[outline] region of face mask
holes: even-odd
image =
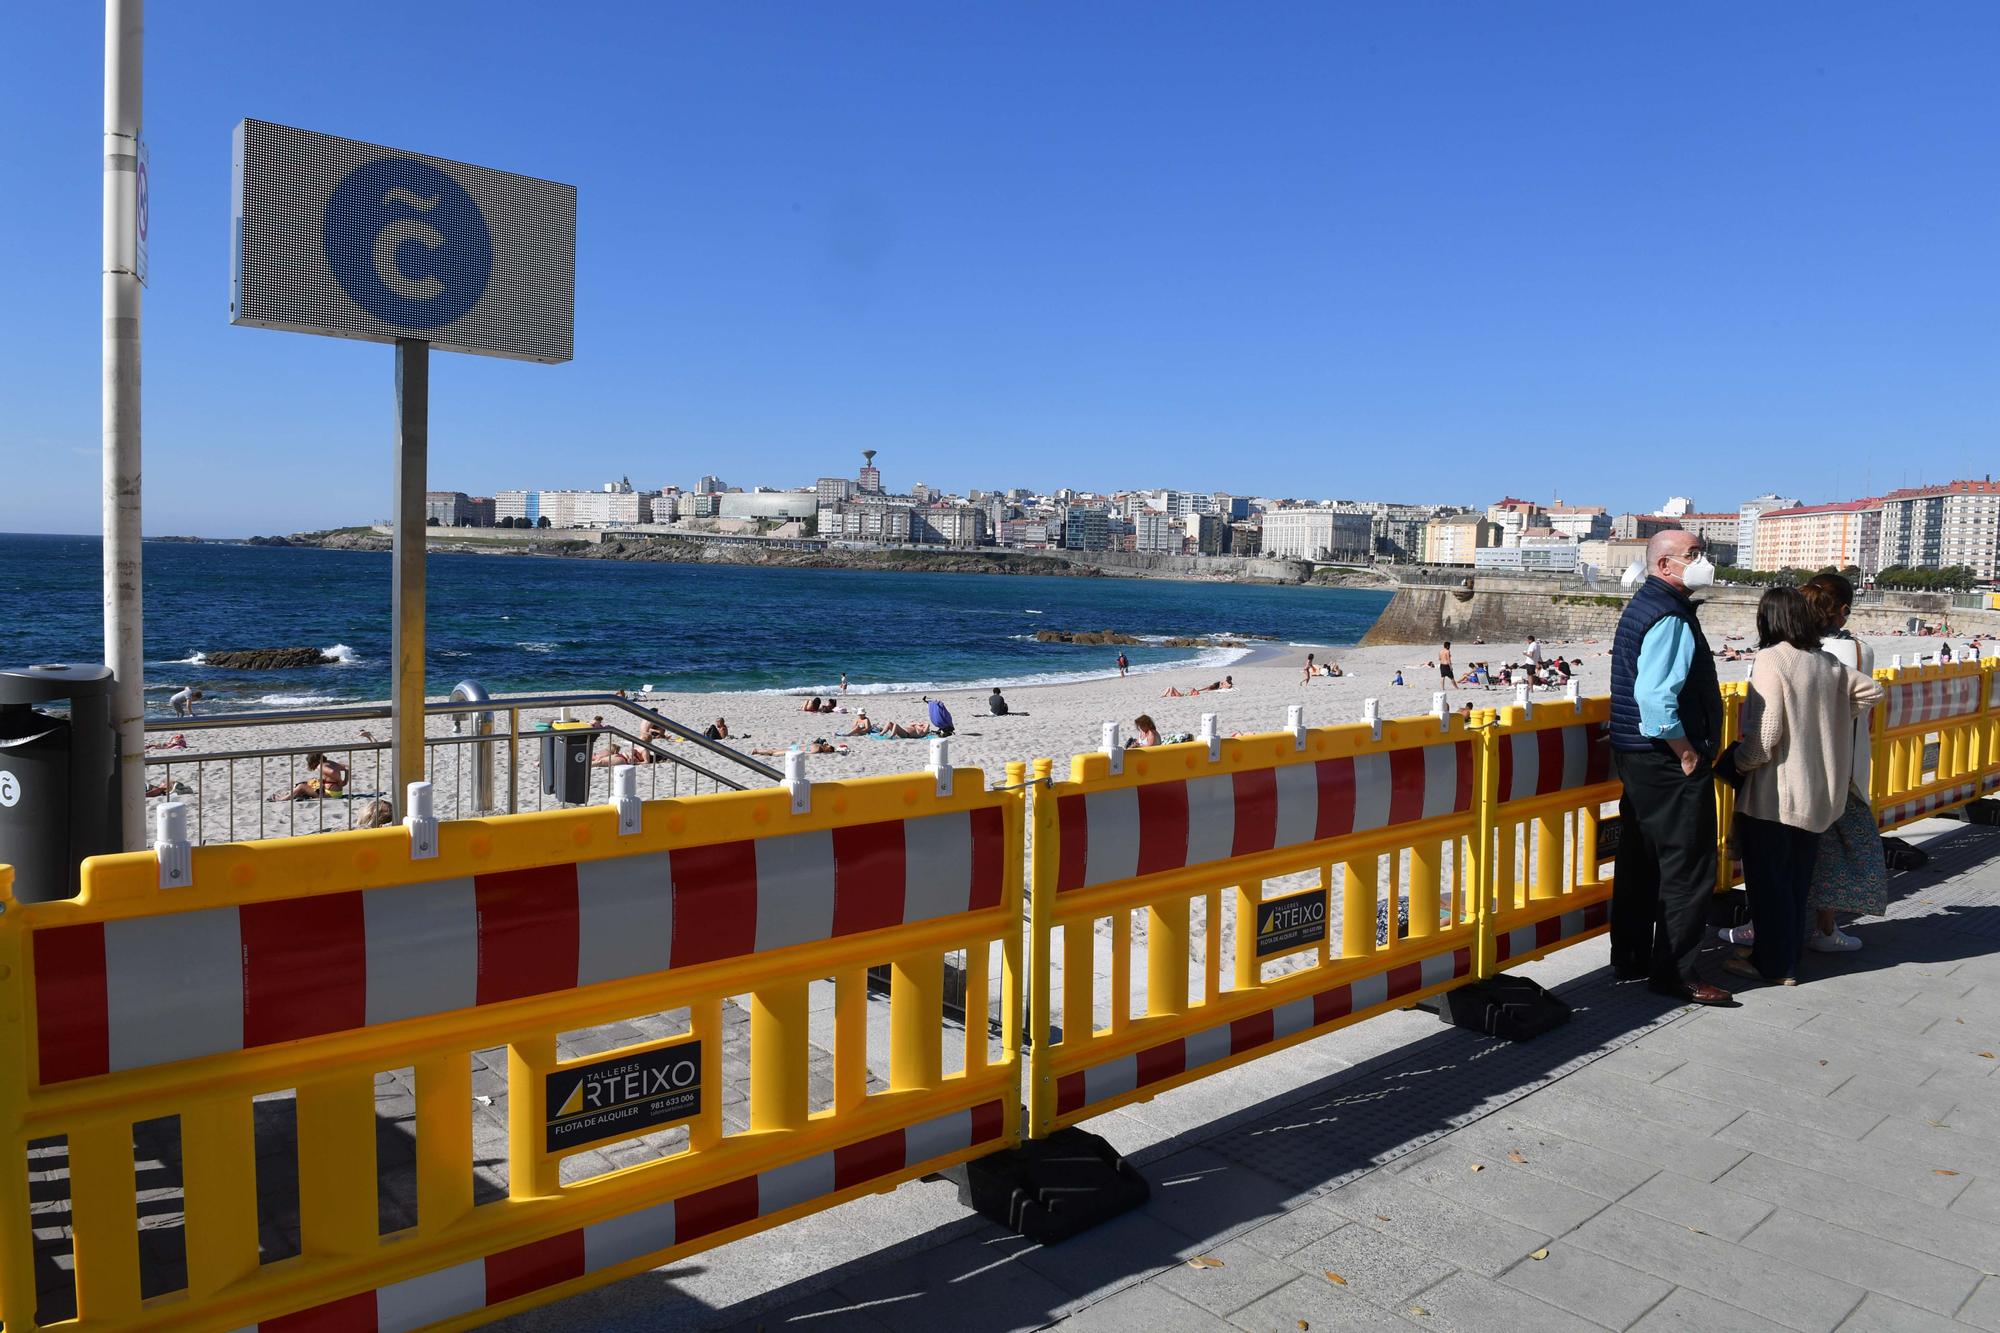
[[[1621,578],[1621,587],[1627,590],[1635,589],[1645,578],[1644,568],[1641,562],[1635,560],[1626,568]]]
[[[1684,563],[1683,585],[1690,590],[1711,586],[1715,577],[1715,565],[1704,555],[1698,555]]]

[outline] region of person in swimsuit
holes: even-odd
[[[1441,678],[1446,685],[1453,689],[1458,689],[1458,683],[1452,668],[1452,660],[1451,645],[1449,641],[1444,641],[1441,647],[1438,659],[1438,667]]]

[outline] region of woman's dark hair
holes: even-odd
[[[313,769],[317,769],[325,763],[325,755],[321,752],[310,752],[305,759],[305,767]]]
[[[1150,715],[1141,713],[1134,720],[1135,726],[1142,731],[1157,731],[1157,727]]]
[[[1804,593],[1793,587],[1773,587],[1766,590],[1759,600],[1756,616],[1760,648],[1768,648],[1782,641],[1804,651],[1817,651],[1821,642],[1820,622],[1811,609]]]
[[[1801,586],[1800,590],[1823,633],[1831,629],[1851,610],[1854,598],[1853,586],[1848,579],[1837,573],[1827,572],[1816,575]]]

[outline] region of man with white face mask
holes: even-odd
[[[1730,1004],[1730,993],[1700,980],[1694,964],[1706,932],[1709,900],[1716,882],[1717,848],[1713,764],[1720,747],[1722,709],[1713,658],[1688,591],[1712,584],[1715,570],[1694,533],[1673,529],[1657,533],[1648,544],[1645,576],[1620,619],[1612,648],[1611,745],[1624,790],[1610,927],[1612,962],[1619,979],[1647,978],[1654,990],[1673,998],[1704,1004]]]

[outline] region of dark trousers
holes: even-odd
[[[1621,827],[1610,916],[1611,955],[1616,969],[1644,972],[1659,984],[1696,984],[1696,956],[1705,938],[1717,867],[1715,798],[1711,765],[1704,762],[1688,777],[1672,753],[1614,751],[1615,768],[1625,788],[1620,807]]]
[[[1811,831],[1738,813],[1735,838],[1741,859],[1755,934],[1752,962],[1767,980],[1776,981],[1796,976],[1801,951],[1814,864],[1820,835]]]

